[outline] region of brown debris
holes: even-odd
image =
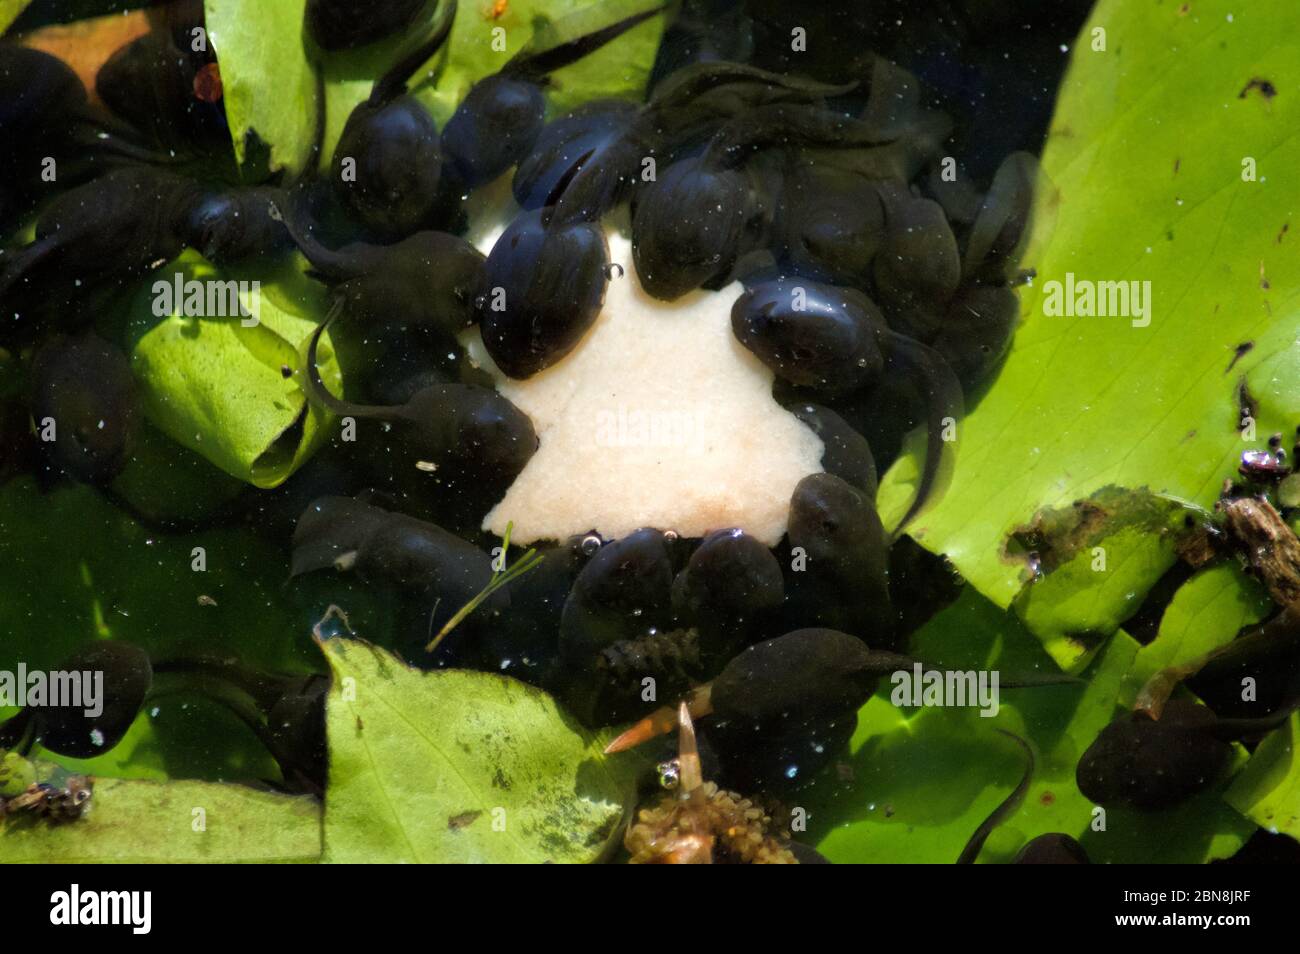
[[[1300,540],[1268,501],[1258,497],[1230,497],[1220,501],[1217,507],[1224,515],[1226,530],[1241,550],[1252,569],[1264,584],[1274,601],[1282,606],[1288,606],[1300,599]]]
[[[797,864],[797,860],[787,845],[788,837],[783,831],[777,836],[772,834],[773,819],[752,801],[732,792],[720,789],[713,782],[706,782],[683,798],[674,793],[664,794],[654,806],[640,811],[636,822],[629,829],[624,841],[632,864],[660,863]]]

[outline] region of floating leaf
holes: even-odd
[[[1292,431],[1300,418],[1299,259],[1289,219],[1299,193],[1290,170],[1300,163],[1300,97],[1284,93],[1300,86],[1300,10],[1288,3],[1241,4],[1222,0],[1186,4],[1101,0],[1076,44],[1041,163],[1051,186],[1037,195],[1037,219],[1055,226],[1036,229],[1023,263],[1037,272],[1031,287],[1020,290],[1023,321],[1004,369],[959,428],[956,467],[950,490],[910,531],[928,549],[946,555],[975,587],[1001,607],[1011,605],[1023,587],[1023,563],[1003,558],[1003,543],[1045,508],[1065,508],[1104,487],[1143,488],[1209,508],[1244,448],[1260,445],[1271,431]],[[1048,636],[1127,617],[1163,571],[1163,560],[1149,559],[1072,579],[1076,597],[1054,614]],[[1071,277],[1090,282],[1135,282],[1149,290],[1150,316],[1058,317],[1046,314],[1047,295]],[[887,474],[881,490],[882,510],[896,520],[910,498],[917,464],[911,455]],[[1244,376],[1259,436],[1255,445],[1242,442],[1239,385]],[[1053,652],[1066,666],[1081,660],[1078,654]],[[1104,50],[1094,50],[1095,27],[1104,33]],[[1123,586],[1109,583],[1113,573],[1124,573]]]
[[[589,862],[602,856],[617,833],[624,811],[624,788],[606,765],[599,745],[542,691],[501,675],[457,670],[417,671],[380,649],[359,641],[335,639],[320,642],[334,675],[326,709],[330,764],[324,828],[327,861],[341,862]]]
[[[1296,759],[1297,742],[1300,738],[1300,713],[1295,713],[1286,724],[1273,732],[1263,740],[1252,755],[1246,767],[1235,780],[1226,797],[1230,804],[1265,828],[1300,838],[1300,760]]]
[[[320,807],[316,799],[280,795],[236,785],[190,781],[155,782],[135,780],[97,779],[89,813],[77,821],[58,824],[14,815],[0,820],[0,863],[142,863],[307,862],[319,859],[321,844]]]
[[[1156,638],[1139,650],[1121,691],[1121,701],[1128,706],[1132,704],[1148,681],[1162,671],[1193,664],[1212,651],[1231,642],[1240,629],[1260,620],[1272,610],[1273,604],[1257,580],[1247,576],[1237,563],[1224,563],[1201,570],[1178,590],[1162,616]]]
[[[309,163],[315,143],[319,108],[317,78],[303,45],[303,17],[306,0],[204,0],[206,30],[219,60],[226,112],[237,160],[242,165],[266,163],[267,170],[258,170],[253,178],[261,178],[261,172],[281,170],[300,171]]]
[[[980,856],[981,862],[1009,861],[1026,841],[1046,832],[1064,832],[1081,841],[1093,862],[1197,862],[1233,854],[1253,827],[1223,803],[1217,790],[1208,791],[1153,821],[1151,816],[1114,807],[1107,812],[1106,831],[1093,831],[1093,805],[1078,791],[1074,774],[1079,756],[1117,712],[1116,701],[1121,679],[1130,667],[1139,646],[1121,631],[1111,638],[1086,674],[1086,685],[1047,685],[1030,688],[1000,688],[1000,709],[995,717],[982,717],[977,707],[904,709],[892,705],[888,684],[862,708],[847,764],[851,793],[836,786],[835,802],[820,810],[813,808],[813,822],[824,832],[817,849],[835,862],[953,863],[979,825],[1020,781],[1026,763],[1022,751],[996,729],[1004,729],[1028,740],[1037,752],[1036,769],[1028,794],[1015,814],[993,832]],[[1039,644],[1014,618],[967,588],[959,601],[935,616],[916,636],[912,650],[920,658],[955,670],[998,670],[1000,680],[1056,669]]]
[[[299,365],[299,349],[323,317],[322,288],[285,269],[278,280],[266,283],[220,272],[195,253],[189,252],[164,269],[134,300],[128,331],[132,369],[141,386],[147,415],[157,427],[181,445],[195,451],[231,475],[259,487],[273,487],[284,481],[323,441],[324,412],[309,406],[292,373]],[[240,280],[239,303],[257,317],[189,317],[178,302],[163,318],[154,311],[161,283],[175,287],[177,282],[204,282],[205,310],[211,311],[206,294]],[[320,354],[321,376],[337,390],[340,377],[325,336]]]

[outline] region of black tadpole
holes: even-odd
[[[493,179],[526,157],[542,130],[545,120],[545,101],[542,88],[551,72],[577,62],[638,25],[664,11],[665,7],[652,7],[601,28],[541,50],[524,49],[507,63],[500,71],[475,83],[443,129],[443,150],[466,185],[473,188]],[[569,18],[587,17],[587,10]]]
[[[398,426],[403,447],[417,463],[458,468],[493,479],[514,479],[539,446],[531,419],[493,389],[458,383],[434,383],[417,390],[402,406],[359,405],[333,396],[320,377],[317,356],[320,338],[341,312],[342,303],[337,301],[326,318],[312,334],[307,345],[302,380],[303,391],[309,402],[337,415],[384,420]]]

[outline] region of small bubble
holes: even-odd
[[[601,538],[597,535],[593,534],[589,534],[583,538],[580,544],[580,548],[582,553],[587,556],[592,556],[598,551],[602,544]]]
[[[604,271],[607,279],[610,280],[623,277],[625,273],[622,265],[617,263],[610,263],[605,266]]]

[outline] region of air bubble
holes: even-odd
[[[592,556],[598,551],[603,542],[599,536],[594,534],[589,534],[583,538],[580,544],[580,549],[583,554],[587,556]]]
[[[617,263],[609,263],[604,268],[604,272],[607,279],[610,280],[623,277],[625,273],[623,266]]]

